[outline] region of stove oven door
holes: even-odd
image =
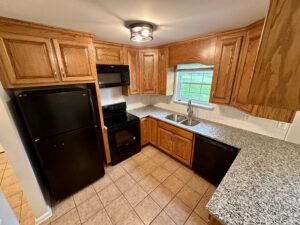
[[[108,128],[108,134],[109,144],[111,156],[111,161],[112,165],[114,165],[120,162],[141,151],[140,132],[140,124],[139,120],[138,120],[127,123],[126,123],[116,127]]]

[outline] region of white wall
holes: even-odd
[[[126,101],[128,110],[145,106],[150,104],[150,96],[141,96],[143,95],[131,96],[127,97],[122,95],[122,88],[120,87],[115,87],[111,88],[102,88],[100,89],[100,93],[101,101],[102,105],[105,105],[117,103]]]
[[[212,104],[215,108],[212,110],[203,109],[194,107],[195,116],[201,118],[212,121],[243,129],[255,132],[261,134],[273,137],[280,139],[285,139],[286,134],[288,129],[290,125],[285,123],[285,129],[278,128],[278,121],[271,120],[254,117],[246,114],[232,107],[220,105]],[[182,113],[186,114],[186,105],[179,104],[172,101],[172,97],[158,96],[152,96],[151,99],[151,104],[161,108],[163,108]]]
[[[22,142],[12,117],[9,110],[7,103],[9,101],[9,97],[6,93],[1,84],[0,85],[0,142],[6,153],[12,167],[22,188],[32,210],[36,218],[40,219],[50,214],[51,216],[51,210],[49,213],[49,208],[46,203],[34,173]]]
[[[0,190],[0,225],[19,225],[18,221],[12,210],[6,200],[4,196]]]
[[[287,134],[286,141],[292,142],[298,144],[300,144],[300,111],[298,111],[295,117],[293,122],[290,127]]]

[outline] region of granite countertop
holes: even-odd
[[[165,116],[173,112],[152,106],[129,110],[129,112],[141,118],[148,116],[164,121],[177,126],[241,149],[240,152],[210,200],[206,207],[212,215],[226,225],[288,225],[300,225],[300,145],[294,144],[240,129],[200,119],[201,123],[193,127],[190,127],[165,119]]]

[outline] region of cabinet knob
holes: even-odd
[[[64,77],[65,73],[65,72],[63,68],[61,68],[61,72]]]
[[[54,75],[57,75],[57,71],[54,71]]]

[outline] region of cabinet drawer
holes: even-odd
[[[193,133],[185,130],[181,128],[176,127],[172,125],[168,124],[164,122],[159,121],[158,124],[158,126],[173,133],[188,139],[191,140],[193,139]]]

